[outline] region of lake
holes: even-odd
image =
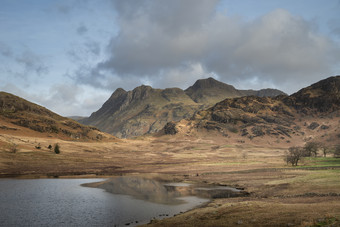
[[[105,179],[0,179],[0,226],[116,226],[135,225],[147,223],[153,218],[162,219],[188,210],[208,201],[208,199],[190,195],[183,195],[172,192],[166,192],[174,186],[168,184],[165,191],[157,182],[155,186],[160,188],[156,193],[160,199],[151,197],[132,189],[130,188],[139,187],[140,183],[127,189],[127,183],[122,181],[114,183],[111,182],[103,188],[94,188],[80,186],[83,184],[87,184],[100,181]],[[133,193],[124,193],[124,190],[133,191]],[[136,180],[131,181],[136,184]],[[119,189],[115,190],[116,185]],[[145,182],[149,184],[153,182]]]

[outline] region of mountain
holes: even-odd
[[[274,97],[280,95],[285,95],[285,93],[281,91],[276,89],[272,89],[268,88],[269,89],[253,90],[239,90],[232,86],[216,80],[210,77],[210,78],[198,80],[195,83],[195,84],[186,89],[185,92],[191,99],[198,103],[203,103],[214,104],[227,98],[232,98],[236,97],[249,96],[270,97]]]
[[[212,78],[197,80],[195,84],[184,90],[177,88],[157,89],[143,85],[130,91],[126,91],[121,88],[117,89],[98,111],[92,113],[90,117],[79,120],[83,124],[96,126],[101,130],[112,134],[121,138],[125,138],[142,135],[148,133],[153,133],[162,129],[167,122],[172,121],[178,121],[182,119],[191,117],[195,112],[207,108],[228,97],[240,97],[246,95],[252,95],[261,94],[261,96],[274,96],[284,94],[282,91],[271,89],[267,91],[267,89],[257,91],[245,90],[238,90],[232,86],[218,81]]]
[[[93,127],[83,125],[71,119],[63,117],[43,107],[11,94],[4,92],[0,92],[0,131],[3,130],[14,133],[21,134],[25,133],[28,134],[37,133],[42,136],[59,137],[57,138],[76,140],[101,140],[107,137],[112,137],[105,133],[104,133]]]
[[[308,113],[312,111],[321,112],[330,112],[338,110],[340,105],[340,76],[336,76],[334,77],[330,77],[326,79],[320,81],[300,90],[284,100],[285,103],[304,113]]]
[[[163,127],[168,121],[177,121],[186,117],[190,117],[196,110],[201,109],[199,104],[196,103],[186,95],[184,91],[178,88],[158,89],[154,89],[149,86],[145,86],[143,85],[131,91],[126,91],[120,88],[115,91],[112,95],[103,105],[99,110],[91,114],[89,118],[79,121],[82,123],[95,126],[104,131],[123,138],[142,135],[146,133],[152,133],[157,131]]]
[[[272,97],[264,97],[250,96],[226,99],[218,103],[212,107],[195,113],[191,119],[178,122],[169,122],[164,128],[163,132],[166,134],[180,134],[191,135],[202,132],[209,133],[216,132],[230,139],[235,138],[240,141],[259,139],[268,142],[270,141],[290,143],[292,140],[307,141],[317,138],[321,140],[330,142],[338,140],[340,124],[340,75],[322,80],[289,96],[283,95]]]
[[[281,95],[286,95],[285,93],[277,89],[276,89],[266,88],[268,89],[254,90],[240,90],[240,91],[242,94],[242,96],[250,96],[267,97],[275,97]]]
[[[191,86],[185,90],[185,93],[193,100],[197,103],[208,103],[206,104],[216,103],[226,98],[226,97],[230,97],[230,98],[243,96],[243,93],[232,86],[218,81],[210,77],[210,78],[198,80]]]

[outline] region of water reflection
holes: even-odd
[[[119,177],[110,179],[102,183],[97,184],[97,187],[104,189],[108,192],[115,194],[120,194],[129,195],[134,198],[151,202],[162,204],[166,204],[173,205],[185,203],[185,201],[181,199],[181,197],[194,196],[202,198],[221,198],[234,197],[244,195],[243,191],[232,188],[221,186],[217,186],[205,185],[201,184],[199,185],[183,183],[166,183],[151,179],[132,176],[128,176],[124,177]]]
[[[108,192],[115,194],[120,194],[129,195],[137,199],[145,200],[151,202],[163,204],[174,204],[172,205],[184,203],[183,200],[178,199],[178,197],[183,196],[179,191],[175,190],[175,187],[171,186],[167,186],[155,180],[143,178],[135,177],[117,177],[119,178],[114,178],[106,181],[97,187],[104,189]]]

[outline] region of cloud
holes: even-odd
[[[93,55],[99,56],[101,52],[101,48],[99,43],[94,41],[88,41],[83,45],[86,47],[87,51]]]
[[[27,80],[29,76],[39,76],[44,75],[49,73],[49,67],[45,63],[45,59],[28,49],[22,51],[21,53],[15,52],[6,44],[0,42],[0,56],[4,57],[3,61],[4,63],[4,67],[7,67],[6,73],[8,73],[16,77],[19,77]]]
[[[63,84],[59,83],[61,84],[56,84],[50,88],[46,95],[39,98],[35,97],[34,99],[51,110],[64,116],[73,116],[78,115],[87,116],[95,110],[100,108],[103,102],[98,102],[98,100],[105,100],[109,98],[109,93],[105,92],[101,92],[100,90],[95,90],[88,87],[70,83],[71,84]]]
[[[71,49],[67,52],[67,54],[73,62],[78,63],[90,62],[94,62],[98,57],[101,53],[101,47],[99,42],[96,42],[92,40],[88,40],[84,42],[79,44],[74,44]]]
[[[38,89],[34,92],[19,87],[12,83],[4,83],[0,85],[0,90],[11,93],[32,102],[45,107],[54,112],[63,116],[88,116],[95,110],[99,109],[103,102],[109,98],[110,92],[103,91],[86,86],[82,85],[77,85],[72,83],[66,84],[59,83],[54,85],[48,89]]]
[[[157,77],[152,77],[150,78],[146,77],[147,80],[144,83],[151,85],[158,88],[173,87],[180,87],[184,89],[192,85],[196,80],[201,79],[208,77],[214,77],[218,79],[216,75],[207,73],[204,69],[200,63],[187,63],[189,64],[184,64],[178,67],[173,68],[166,70],[165,70]]]
[[[49,72],[48,68],[43,61],[42,58],[30,51],[24,51],[23,53],[15,57],[16,62],[23,66],[24,70],[23,74],[25,75],[26,74],[32,72],[36,74],[37,75],[47,74]]]
[[[67,5],[58,4],[57,6],[56,4],[56,7],[57,11],[63,14],[69,14],[71,10],[71,7]]]
[[[107,48],[108,58],[94,67],[77,75],[77,81],[90,84],[94,80],[93,85],[107,88],[116,87],[120,80],[131,80],[148,81],[152,85],[167,86],[171,84],[176,85],[170,78],[180,81],[180,86],[184,84],[191,84],[195,81],[186,82],[194,78],[200,78],[204,75],[215,75],[224,82],[233,83],[248,82],[253,85],[256,81],[256,86],[271,84],[288,92],[292,92],[323,77],[331,76],[332,70],[337,63],[340,51],[338,44],[329,38],[319,33],[316,25],[282,9],[275,10],[252,21],[244,21],[240,18],[232,17],[217,10],[218,1],[193,0],[155,1],[111,1],[117,13],[117,21],[119,28],[118,35],[113,36]]]
[[[13,55],[11,48],[7,45],[1,42],[0,43],[0,54],[5,57],[12,57]]]
[[[78,30],[76,30],[78,35],[83,35],[87,33],[88,32],[88,28],[84,25],[82,24],[76,29]]]

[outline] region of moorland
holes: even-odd
[[[163,129],[154,133],[126,139],[117,138],[92,126],[86,126],[68,118],[61,117],[42,107],[5,92],[0,93],[0,177],[30,178],[51,177],[112,177],[126,175],[135,175],[169,181],[195,183],[203,182],[214,185],[225,185],[242,189],[246,192],[244,196],[232,198],[215,198],[203,206],[167,219],[153,221],[148,225],[155,226],[340,226],[340,159],[337,155],[340,143],[340,75],[320,81],[289,96],[263,97],[253,96],[228,98],[216,104],[196,112],[189,118],[167,123]],[[308,155],[303,152],[296,166],[290,161],[289,156],[293,146],[304,152],[309,149],[315,149]],[[55,152],[57,143],[59,152]],[[314,144],[314,148],[307,147]]]

